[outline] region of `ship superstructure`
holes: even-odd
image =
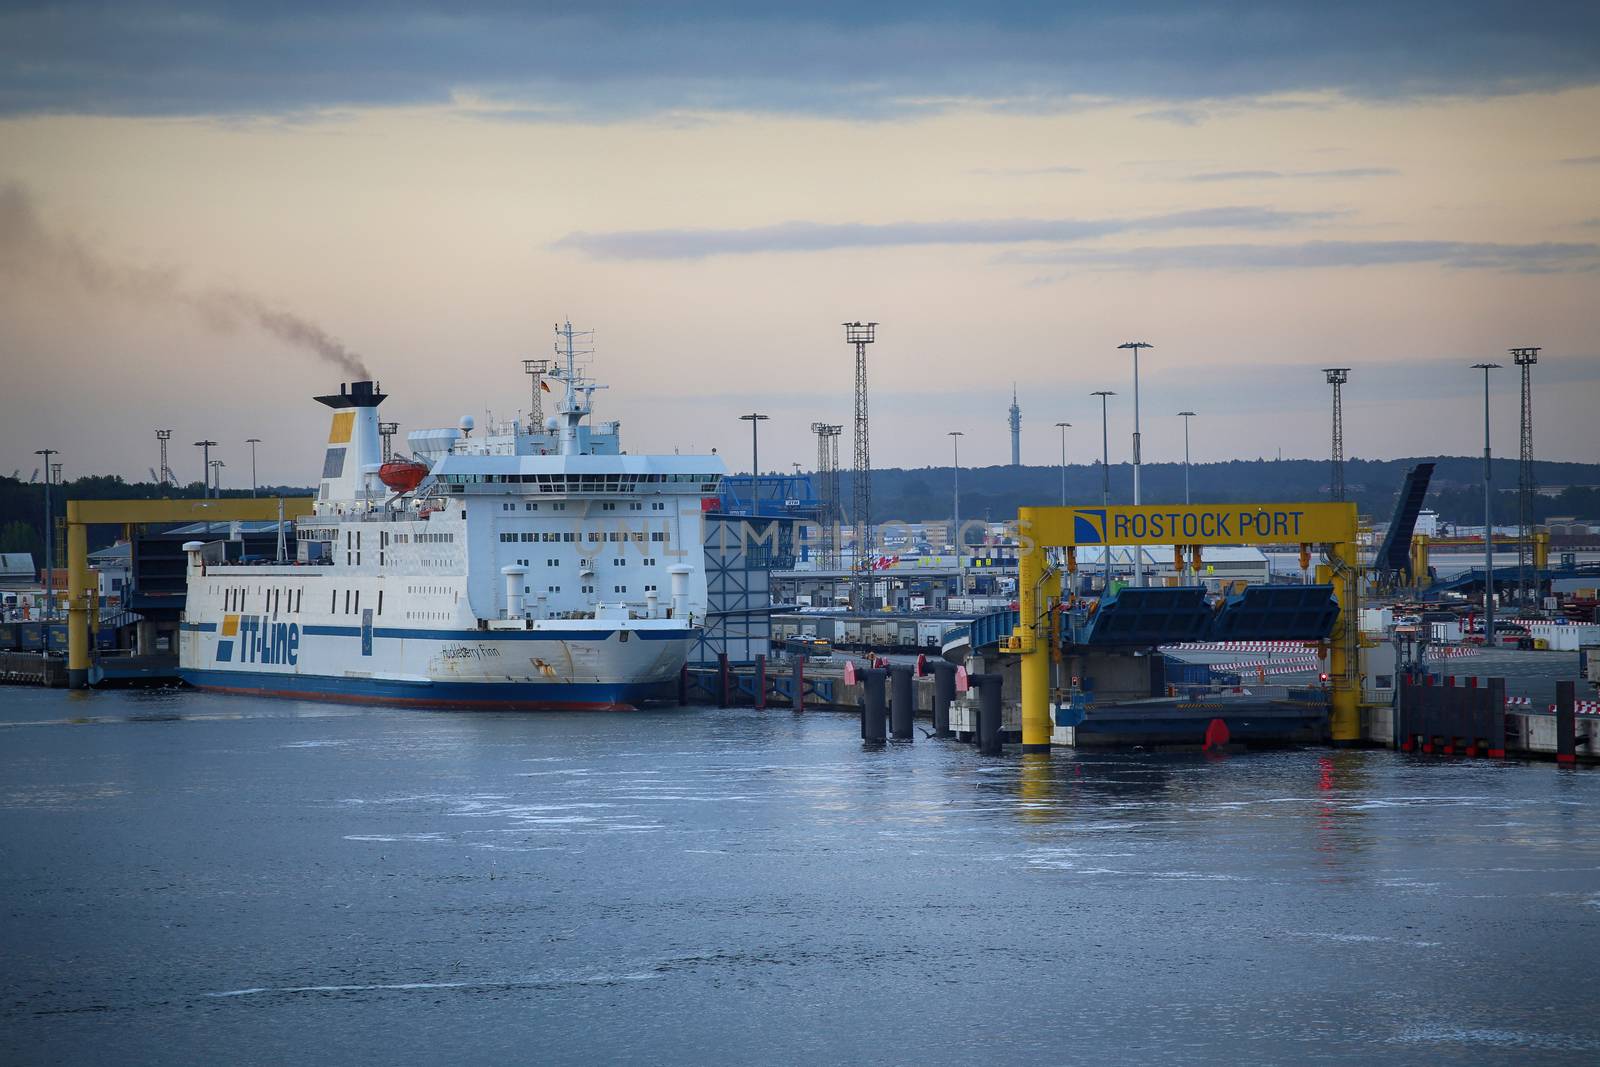
[[[717,456],[623,454],[617,423],[590,424],[596,386],[578,366],[580,334],[568,323],[557,328],[557,367],[547,375],[564,389],[556,414],[540,425],[514,420],[474,435],[474,420],[408,434],[413,459],[384,460],[377,412],[385,397],[375,382],[354,382],[316,400],[333,410],[314,513],[298,522],[293,561],[226,562],[225,544],[190,542],[187,604],[179,658],[184,680],[201,687],[261,693],[447,706],[533,708],[626,708],[671,693],[706,609],[701,500],[717,495],[724,470]]]

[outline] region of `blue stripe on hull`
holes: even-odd
[[[605,641],[617,636],[618,630],[573,629],[569,630],[495,630],[431,629],[374,627],[373,636],[378,638],[489,642],[506,641]],[[631,629],[627,631],[631,639],[650,641],[690,640],[698,638],[702,632],[698,628],[681,630]],[[308,636],[362,637],[362,627],[319,624],[304,624],[301,631]],[[216,632],[217,623],[184,623],[179,628],[193,632]]]
[[[396,680],[191,669],[179,670],[184,681],[198,688],[256,695],[431,707],[518,710],[572,709],[629,710],[647,702],[675,696],[675,683],[479,683],[439,682],[428,684]]]

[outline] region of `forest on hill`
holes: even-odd
[[[1427,502],[1449,524],[1482,524],[1482,459],[1477,457],[1419,457],[1390,460],[1349,460],[1346,464],[1347,495],[1374,521],[1387,522],[1408,468],[1425,460],[1437,464]],[[1327,500],[1331,469],[1327,461],[1257,459],[1191,465],[1190,494],[1193,503]],[[961,510],[965,517],[997,521],[1015,515],[1018,506],[1060,503],[1061,467],[996,466],[961,470]],[[914,522],[948,518],[952,506],[953,470],[948,466],[873,471],[873,519]],[[1600,518],[1600,463],[1539,462],[1534,466],[1538,485],[1563,488],[1555,495],[1535,498],[1535,519],[1542,522],[1553,516]],[[44,484],[0,475],[0,552],[30,552],[43,561]],[[52,493],[58,518],[67,499],[126,499],[201,498],[202,485],[168,486],[107,476],[89,476],[54,485]],[[1184,465],[1160,462],[1140,468],[1144,503],[1181,503],[1184,498]],[[1516,522],[1517,462],[1506,458],[1493,462],[1493,508],[1495,523]],[[1068,503],[1093,504],[1101,501],[1104,476],[1100,463],[1067,467]],[[1114,463],[1108,471],[1112,504],[1132,503],[1132,466]],[[314,491],[306,487],[263,486],[260,496],[308,496]],[[91,549],[112,542],[119,529],[111,526],[90,528]],[[841,492],[847,507],[851,497],[850,472],[842,471]],[[223,497],[249,496],[249,490],[224,490]]]

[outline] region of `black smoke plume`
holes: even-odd
[[[92,295],[112,297],[138,304],[166,304],[188,310],[210,329],[229,333],[247,325],[336,365],[346,377],[363,380],[373,378],[361,357],[309,319],[239,289],[194,289],[186,286],[175,271],[118,262],[74,235],[52,231],[41,220],[29,191],[17,183],[0,184],[0,276],[51,284],[69,283]]]

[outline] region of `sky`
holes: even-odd
[[[770,4],[149,4],[10,4],[0,11],[0,473],[31,473],[36,448],[57,448],[67,476],[106,472],[142,479],[157,461],[156,428],[173,430],[172,466],[183,480],[199,479],[198,439],[216,439],[225,486],[249,485],[248,437],[258,437],[261,483],[306,484],[316,476],[327,412],[309,398],[367,371],[382,382],[402,431],[526,410],[523,358],[549,356],[559,320],[592,330],[598,418],[619,419],[630,451],[722,451],[734,470],[749,469],[749,412],[761,411],[761,467],[814,466],[813,422],[849,423],[854,373],[842,321],[880,322],[868,359],[874,466],[947,466],[956,429],[965,466],[1008,461],[1007,407],[1018,392],[1026,464],[1058,463],[1065,420],[1072,463],[1101,454],[1099,390],[1108,388],[1111,459],[1129,457],[1135,381],[1125,341],[1145,341],[1138,389],[1145,461],[1181,460],[1187,408],[1193,459],[1326,456],[1330,429],[1325,366],[1351,367],[1344,395],[1347,455],[1366,457],[1480,453],[1486,359],[1496,454],[1515,453],[1518,382],[1507,349],[1534,345],[1536,452],[1542,459],[1600,460],[1600,5],[1480,3]]]

